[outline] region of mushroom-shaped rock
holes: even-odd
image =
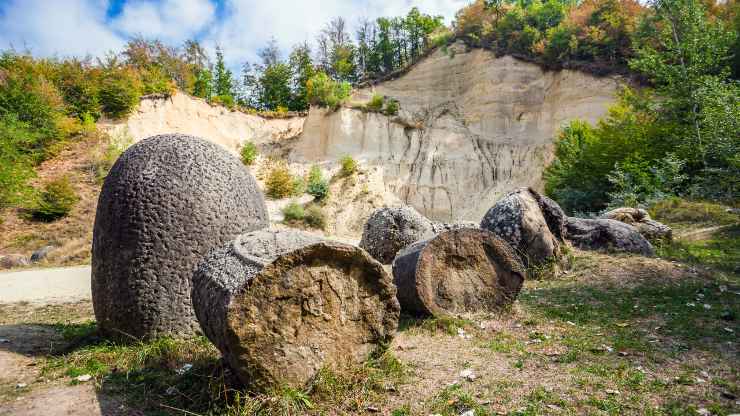
[[[520,188],[508,194],[491,207],[481,222],[481,228],[486,229],[501,237],[508,242],[527,265],[542,263],[560,256],[560,246],[561,242],[557,234],[563,231],[558,230],[556,216],[554,216],[548,221],[540,205],[543,197],[533,190],[528,188]],[[550,223],[555,224],[555,234],[550,228]]]
[[[566,238],[577,247],[588,250],[603,250],[633,253],[652,256],[654,252],[652,245],[632,226],[619,221],[608,219],[587,219],[571,217],[567,217],[566,226]]]
[[[94,226],[92,252],[92,295],[95,314],[100,329],[111,336],[132,336],[138,338],[150,338],[160,336],[188,336],[198,329],[190,298],[192,275],[197,265],[211,248],[220,246],[242,233],[266,227],[269,223],[263,196],[255,180],[239,161],[224,149],[203,139],[182,135],[162,135],[151,137],[133,145],[120,156],[106,178],[99,198]]]
[[[390,264],[399,251],[415,242],[429,238],[435,234],[432,222],[411,207],[380,208],[373,212],[365,224],[361,240],[359,246],[365,250],[374,258],[383,264]]]
[[[242,382],[257,391],[285,385],[301,389],[322,367],[361,362],[380,344],[389,341],[397,328],[400,309],[392,280],[380,264],[359,248],[346,244],[321,239],[296,230],[262,230],[239,236],[236,240],[210,253],[194,273],[192,297],[196,314],[205,334],[217,347]]]
[[[646,238],[651,241],[668,240],[672,240],[672,229],[666,225],[650,218],[649,213],[643,209],[627,207],[622,207],[610,211],[602,215],[600,218],[616,220],[633,226]]]
[[[469,228],[444,232],[428,240],[418,242],[401,251],[393,262],[393,270],[394,282],[398,289],[398,298],[403,311],[411,314],[440,316],[474,312],[494,311],[511,304],[515,299],[521,289],[525,276],[524,266],[509,244],[505,240],[486,230]]]

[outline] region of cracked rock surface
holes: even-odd
[[[381,264],[371,258],[365,251],[350,245],[321,239],[296,230],[262,230],[239,236],[236,240],[214,251],[203,261],[194,275],[193,302],[199,321],[209,339],[218,347],[226,361],[243,383],[261,392],[279,386],[302,388],[325,366],[360,363],[381,344],[390,341],[397,327],[400,310],[394,285]]]

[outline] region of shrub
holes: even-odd
[[[305,210],[305,214],[304,221],[307,225],[314,228],[323,230],[326,227],[327,221],[326,215],[320,206],[312,204]]]
[[[370,111],[377,112],[383,111],[382,110],[384,102],[384,98],[383,96],[378,94],[374,94],[371,99],[365,106],[366,109]]]
[[[94,156],[91,168],[96,180],[100,185],[103,182],[113,165],[124,151],[133,143],[133,139],[125,133],[118,137],[113,138],[109,138],[107,143],[102,150],[98,150]]]
[[[304,208],[296,202],[292,202],[286,206],[282,210],[282,214],[283,212],[285,222],[292,222],[303,221],[305,216]]]
[[[306,85],[309,102],[313,105],[321,106],[336,110],[349,95],[351,91],[351,85],[347,82],[339,82],[332,79],[324,72],[319,72],[308,80]]]
[[[0,209],[27,201],[31,188],[26,184],[35,174],[33,167],[33,158],[28,148],[38,141],[40,133],[36,132],[26,123],[21,122],[14,116],[9,115],[0,117]]]
[[[53,221],[68,215],[72,208],[80,200],[66,175],[60,178],[46,184],[35,207],[31,211],[32,218],[36,220],[48,222]]]
[[[399,110],[399,102],[396,100],[389,100],[387,103],[385,108],[383,112],[388,116],[397,115]]]
[[[248,166],[252,165],[255,161],[258,155],[257,147],[254,143],[247,141],[242,147],[240,153],[242,162]]]
[[[350,176],[357,171],[357,163],[351,156],[346,155],[340,159],[341,168],[341,172],[342,176]]]
[[[269,197],[276,199],[285,198],[296,194],[296,180],[290,172],[287,166],[283,164],[276,166],[268,173],[266,181],[266,192]]]
[[[135,108],[139,101],[141,94],[141,83],[136,73],[132,70],[123,68],[110,70],[104,77],[100,90],[100,100],[104,113],[112,118],[121,118],[126,116]]]
[[[307,193],[311,195],[318,201],[324,200],[328,196],[329,190],[329,186],[328,181],[324,179],[323,175],[319,166],[313,165],[309,171],[308,178]]]

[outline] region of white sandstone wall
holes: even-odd
[[[143,98],[135,112],[124,121],[103,121],[99,123],[100,127],[114,137],[127,136],[135,142],[157,134],[178,133],[193,135],[207,139],[223,146],[234,153],[237,153],[242,144],[248,140],[259,144],[263,144],[297,136],[301,133],[305,117],[293,117],[281,119],[269,119],[236,111],[232,111],[220,106],[212,106],[204,100],[178,92],[168,98]]]
[[[467,50],[463,45],[457,44],[450,48],[454,53],[446,54],[439,50],[418,64],[402,77],[357,92],[352,99],[355,103],[368,101],[374,92],[399,100],[401,108],[398,118],[346,108],[333,112],[313,108],[305,123],[303,132],[290,155],[291,161],[297,163],[327,162],[348,154],[375,169],[381,169],[385,189],[431,218],[448,221],[465,219],[479,221],[487,209],[504,193],[516,187],[527,186],[542,188],[542,171],[552,158],[553,138],[562,124],[575,118],[593,122],[605,114],[620,84],[617,78],[601,78],[575,71],[545,71],[538,66],[509,57],[496,58],[491,52],[480,49]]]

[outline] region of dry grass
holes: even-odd
[[[35,250],[47,245],[58,247],[39,265],[44,266],[77,265],[89,263],[93,223],[100,186],[96,173],[97,160],[107,145],[107,137],[95,134],[72,143],[56,157],[41,164],[37,169],[38,176],[33,183],[37,186],[65,175],[69,175],[74,188],[80,199],[68,216],[53,222],[47,223],[32,221],[24,217],[22,208],[9,209],[2,213],[4,221],[0,226],[0,254],[21,254],[29,257]]]
[[[499,315],[476,315],[453,319],[403,319],[398,335],[385,353],[370,360],[367,365],[323,371],[305,391],[282,389],[266,395],[250,395],[237,388],[212,346],[202,338],[183,341],[164,340],[120,346],[95,338],[93,323],[85,323],[90,316],[89,304],[43,307],[17,304],[3,310],[1,325],[20,322],[28,324],[63,322],[52,327],[75,346],[61,355],[49,355],[42,374],[69,383],[76,374],[94,374],[103,395],[120,398],[133,407],[156,414],[181,414],[172,407],[200,414],[247,415],[351,415],[360,414],[457,416],[470,409],[477,415],[596,414],[692,415],[704,408],[717,415],[737,411],[738,381],[738,325],[740,282],[734,275],[708,273],[683,264],[653,258],[574,251],[573,269],[556,278],[527,281],[514,309]],[[174,371],[189,362],[194,369],[182,375]],[[468,369],[477,377],[472,381],[461,378],[461,371]]]

